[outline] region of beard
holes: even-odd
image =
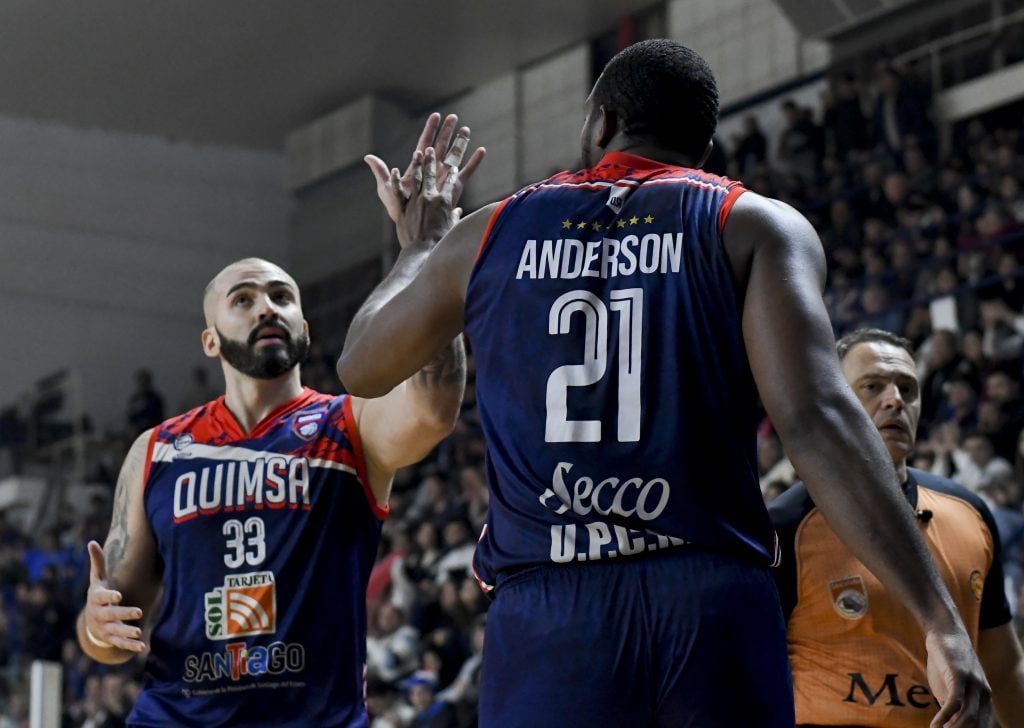
[[[258,379],[274,379],[286,373],[306,358],[309,347],[309,336],[303,331],[297,337],[293,337],[280,323],[273,321],[258,325],[250,334],[246,342],[238,341],[228,338],[215,327],[221,344],[221,354],[226,362],[242,374]],[[257,338],[264,329],[272,327],[281,329],[284,343],[256,348]]]

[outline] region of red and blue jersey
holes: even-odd
[[[486,589],[504,574],[536,564],[635,558],[690,543],[768,565],[774,558],[774,535],[758,488],[755,454],[757,398],[741,334],[742,292],[737,289],[721,237],[725,219],[744,188],[737,181],[616,151],[590,169],[563,173],[524,189],[504,201],[492,216],[468,288],[464,320],[476,361],[478,404],[488,445],[487,472],[492,495],[474,566]]]
[[[142,690],[128,721],[133,726],[191,725],[367,726],[363,691],[366,623],[365,591],[387,509],[378,506],[369,488],[349,397],[332,397],[305,388],[301,395],[271,413],[249,433],[243,432],[221,398],[156,427],[150,440],[144,483],[145,508],[162,563],[164,588]]]

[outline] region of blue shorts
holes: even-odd
[[[481,728],[657,727],[740,728],[747,726],[792,728],[795,719],[784,622],[775,585],[767,568],[745,564],[727,555],[687,549],[642,559],[539,567],[516,574],[498,585],[496,600],[489,610],[483,655],[479,716]]]

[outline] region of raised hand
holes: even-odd
[[[456,130],[458,118],[455,114],[448,115],[442,124],[440,114],[433,113],[427,119],[411,158],[410,163],[403,174],[396,168],[389,169],[385,161],[374,155],[367,155],[364,159],[376,179],[378,196],[393,222],[398,224],[407,205],[414,195],[420,192],[423,186],[423,174],[426,151],[432,149],[435,168],[435,187],[438,192],[450,184],[450,198],[453,209],[452,224],[459,219],[461,212],[457,207],[463,191],[465,182],[473,175],[487,151],[481,146],[471,154],[464,167],[460,167],[469,145],[470,129],[464,126]],[[411,241],[403,228],[399,226],[399,242],[405,248]]]
[[[145,651],[146,645],[141,640],[142,631],[139,627],[128,623],[142,618],[143,614],[140,608],[120,605],[124,595],[111,587],[107,573],[104,553],[97,541],[89,541],[88,548],[90,563],[90,583],[84,615],[85,626],[90,640],[98,647],[109,647],[139,653]]]

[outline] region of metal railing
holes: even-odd
[[[927,59],[930,78],[933,92],[937,92],[946,87],[943,65],[944,61],[962,60],[965,53],[965,46],[980,41],[994,41],[998,43],[1002,34],[1012,26],[1021,25],[1020,31],[1024,34],[1024,8],[1007,14],[997,14],[988,21],[935,40],[896,56],[893,60],[895,66],[903,68],[914,66]],[[987,62],[980,65],[983,69],[982,74],[1003,67],[1009,60],[1006,54],[1006,48],[1000,45],[993,48],[989,42],[983,51],[987,54]],[[953,82],[958,83],[971,79],[970,77],[956,77]]]

